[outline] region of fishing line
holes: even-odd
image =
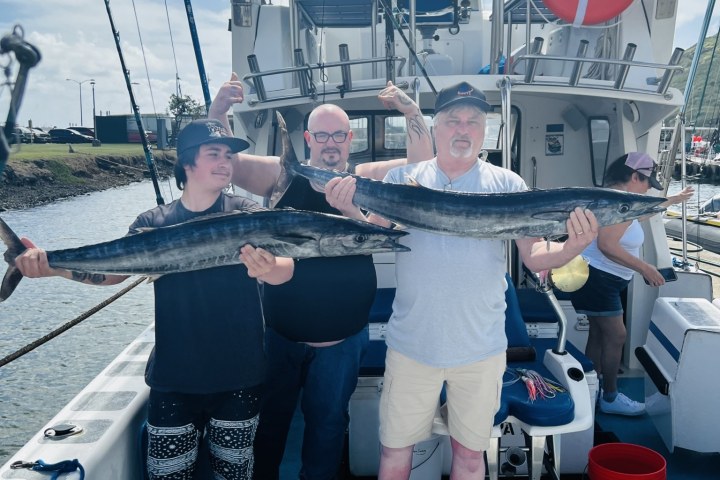
[[[132,0],[132,2],[137,30],[140,43],[143,60],[145,68],[147,81],[150,94],[153,111],[157,117],[157,110],[155,106],[154,97],[150,79],[149,75],[149,71],[147,63],[146,56],[138,19],[137,12],[135,4],[135,0]]]
[[[167,0],[165,0],[165,4],[166,16],[170,38],[171,46],[175,68],[176,78],[176,94],[178,97],[182,97],[181,91],[180,80],[177,62],[175,49],[173,36],[171,26],[169,15],[169,12],[167,4]]]
[[[146,280],[146,277],[141,277],[131,284],[94,307],[79,316],[56,329],[46,335],[27,345],[0,360],[0,367],[5,365],[28,353],[52,339],[58,336],[88,318],[103,308],[116,300]]]

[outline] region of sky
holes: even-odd
[[[130,103],[104,1],[98,0],[0,0],[0,36],[9,33],[17,23],[23,27],[25,39],[40,50],[43,59],[30,73],[25,95],[18,117],[18,124],[27,125],[31,119],[34,126],[44,127],[80,125],[80,89],[82,93],[83,124],[92,127],[92,89],[89,79],[95,79],[94,95],[97,114],[131,114]],[[181,93],[202,102],[203,97],[183,0],[109,0],[110,5],[127,67],[131,74],[132,88],[141,113],[165,113],[171,93],[176,93],[176,75],[179,79]],[[228,79],[231,71],[231,34],[227,28],[230,11],[230,0],[195,0],[192,5],[211,95]],[[696,44],[708,0],[677,0],[680,4],[676,26],[675,46],[686,48]],[[7,114],[10,92],[0,70],[0,116],[3,123]],[[716,35],[720,22],[720,8],[717,5],[707,34]],[[11,64],[11,80],[17,75],[18,63]],[[8,57],[2,56],[0,66],[8,65]]]

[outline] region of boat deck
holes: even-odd
[[[597,409],[596,414],[595,445],[611,442],[631,443],[649,448],[661,454],[667,461],[667,478],[673,480],[706,480],[717,479],[720,471],[720,453],[708,454],[695,452],[677,447],[673,453],[669,452],[659,436],[651,419],[647,414],[637,417],[626,417],[604,414]],[[303,421],[299,408],[294,417],[279,477],[284,480],[296,479],[301,465],[300,455],[302,441]],[[619,379],[619,389],[635,400],[642,401],[644,394],[644,380],[640,372],[628,372]],[[341,479],[348,480],[371,480],[377,477],[356,477],[349,473],[346,456]],[[560,480],[586,480],[587,476],[580,474],[562,474]],[[543,480],[550,477],[543,475]],[[516,478],[523,478],[520,474]]]
[[[720,453],[708,454],[696,452],[681,448],[676,448],[674,452],[670,453],[661,439],[651,419],[647,414],[637,417],[626,417],[604,414],[597,409],[596,414],[596,426],[600,427],[602,434],[596,436],[596,445],[599,437],[606,437],[602,440],[616,441],[641,445],[660,453],[667,460],[667,478],[673,480],[704,480],[717,479],[720,471]],[[635,400],[641,401],[644,397],[644,378],[633,374],[624,376],[619,379],[619,389]]]

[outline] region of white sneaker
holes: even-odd
[[[629,398],[622,393],[618,393],[614,401],[611,402],[605,401],[601,396],[600,401],[600,409],[603,413],[630,416],[635,416],[642,415],[645,411],[645,407],[644,403],[637,402]]]

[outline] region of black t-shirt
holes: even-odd
[[[232,265],[162,276],[154,282],[155,298],[155,331],[156,343],[146,368],[146,383],[151,387],[161,391],[198,394],[205,394],[236,390],[260,384],[264,381],[266,364],[263,349],[263,325],[258,283],[247,275],[247,268],[243,265]],[[192,212],[186,209],[179,200],[155,208],[140,215],[130,227],[130,233],[136,233],[139,228],[174,225],[206,214],[256,208],[257,204],[249,199],[222,194],[212,207],[202,212]]]
[[[324,342],[344,339],[360,331],[366,325],[377,286],[375,271],[371,255],[353,255],[355,256],[310,258],[297,261],[292,279],[288,282],[280,285],[264,285],[264,296],[263,301],[267,325],[288,339],[300,342]],[[341,214],[326,202],[324,194],[316,191],[311,187],[308,180],[302,177],[295,177],[286,192],[278,203],[277,207],[287,207],[325,213]]]

